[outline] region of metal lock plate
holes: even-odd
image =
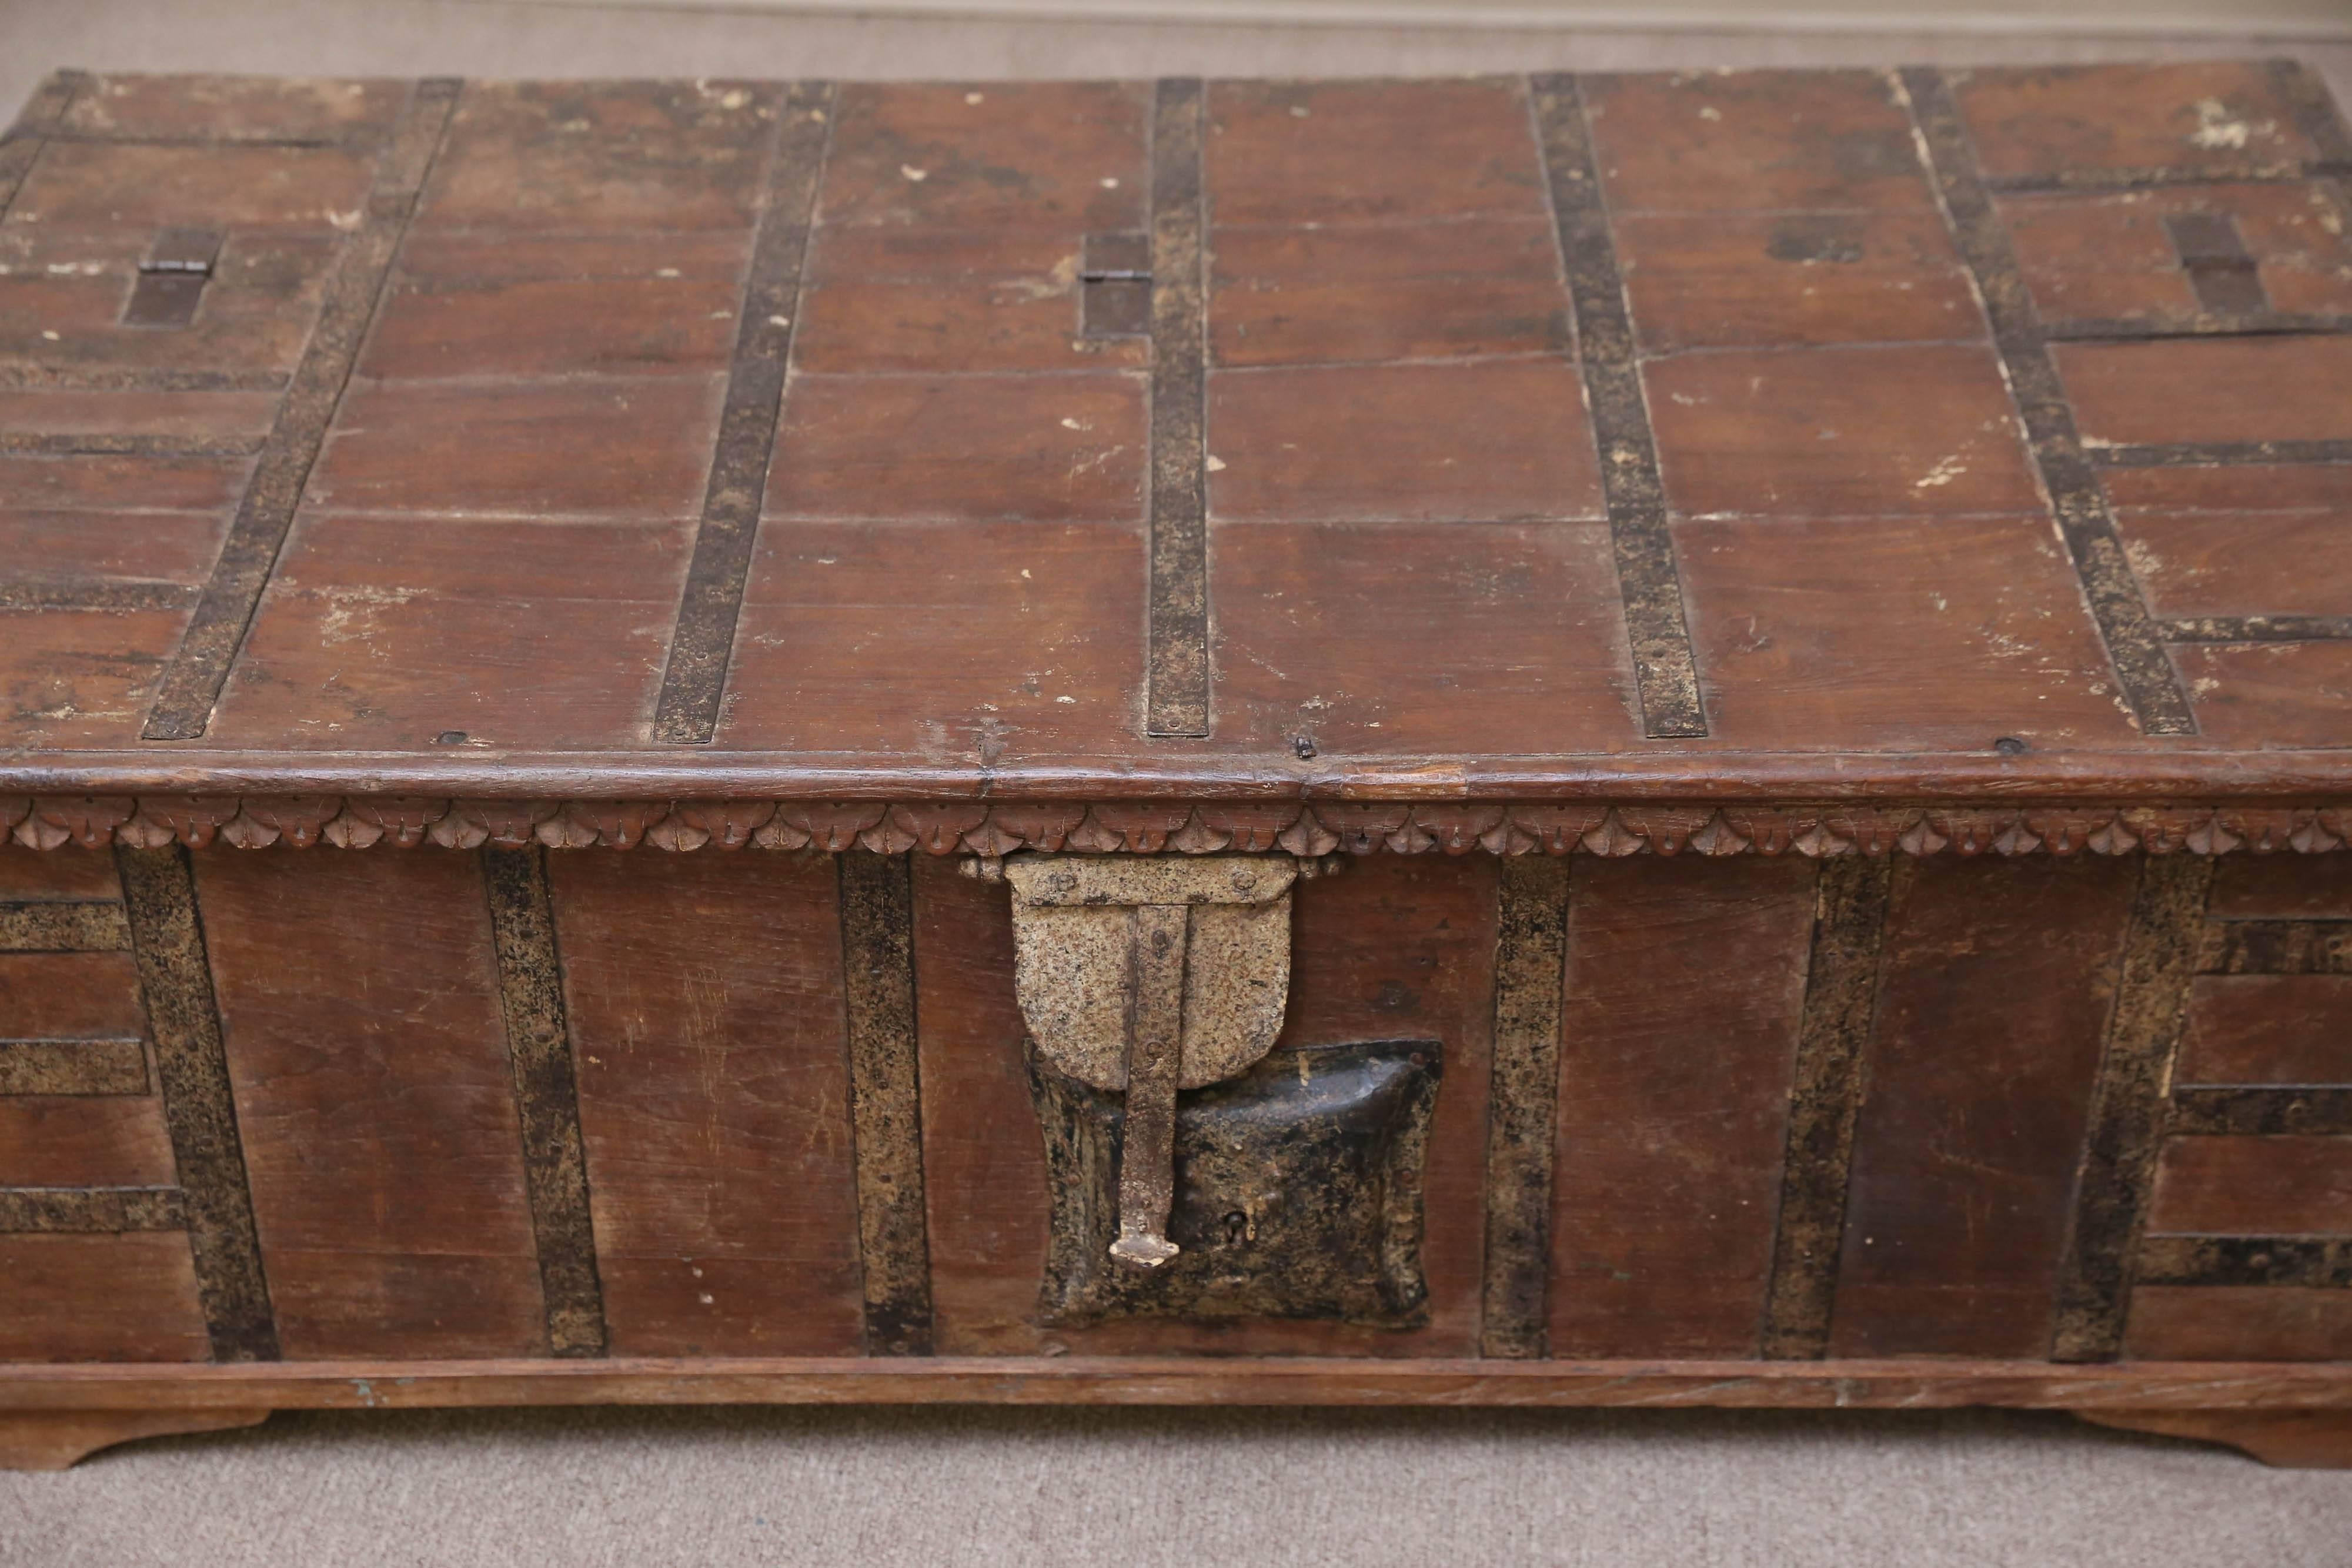
[[[1045,1144],[1054,1207],[1040,1315],[1046,1326],[1078,1327],[1136,1315],[1318,1319],[1397,1331],[1424,1325],[1428,1313],[1421,1255],[1426,1142],[1442,1066],[1438,1041],[1407,1040],[1276,1049],[1235,1078],[1180,1096],[1174,1129],[1175,1198],[1166,1231],[1178,1254],[1150,1272],[1114,1264],[1107,1251],[1119,1227],[1108,1178],[1121,1157],[1125,1118],[1119,1099],[1054,1071],[1033,1054],[1030,1079]]]
[[[1118,1261],[1143,1270],[1158,1268],[1178,1253],[1165,1233],[1173,1196],[1175,1093],[1232,1078],[1265,1055],[1279,1034],[1287,1000],[1291,890],[1299,868],[1288,856],[1221,855],[1159,859],[1019,855],[1005,860],[1002,873],[1013,890],[1017,994],[1038,1058],[1088,1088],[1125,1094],[1124,1133],[1118,1167],[1119,1233],[1108,1250]]]

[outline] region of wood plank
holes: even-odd
[[[1042,1137],[1032,1104],[1024,1054],[1024,1027],[1013,991],[1014,951],[1009,896],[1003,886],[961,877],[950,862],[919,854],[912,859],[919,1072],[924,1090],[922,1129],[936,1352],[944,1356],[1036,1354],[1044,1343],[1035,1322],[1045,1260],[1050,1204]]]
[[[2327,856],[2274,855],[2230,857],[2218,867],[2210,914],[2217,920],[2302,920],[2352,919],[2352,861]],[[2347,474],[2345,505],[2352,507],[2352,474]]]
[[[861,1345],[862,1313],[835,873],[828,856],[752,852],[680,855],[556,855],[549,865],[580,1080],[580,1112],[613,1353],[629,1355],[853,1354]]]
[[[2150,1361],[2319,1362],[2352,1360],[2352,1291],[2340,1288],[2303,1288],[2267,1286],[2146,1286],[2135,1291],[2125,1347],[2127,1356]]]
[[[77,99],[88,90],[94,78],[82,71],[60,70],[50,73],[38,85],[0,141],[0,217],[6,214],[20,191],[25,179]]]
[[[202,856],[202,896],[265,1260],[286,1354],[302,1358],[361,1353],[457,1357],[545,1353],[546,1331],[511,1071],[508,1063],[488,912],[478,861],[445,853],[318,855],[220,848]],[[347,918],[358,907],[373,912],[364,925]]]
[[[2063,345],[2055,350],[2085,437],[2113,446],[2155,446],[2284,442],[2339,442],[2352,438],[2352,338],[2319,334]],[[2295,386],[2300,395],[2284,401],[2267,394],[2270,388]],[[2197,389],[2194,397],[2179,395],[2183,388]]]
[[[1209,331],[1219,369],[1278,364],[1332,364],[1520,354],[1568,355],[1572,340],[1550,222],[1532,214],[1522,218],[1476,217],[1445,223],[1299,227],[1219,227],[1214,231]]]
[[[74,1096],[38,1094],[0,1098],[0,1186],[165,1186],[177,1183],[173,1150],[160,1099],[152,1095]]]
[[[2033,756],[2084,746],[2133,745],[2138,733],[2116,705],[2108,664],[2074,571],[2052,549],[2048,519],[2040,516],[1948,517],[1928,525],[1899,517],[1811,519],[1790,515],[1677,521],[1684,580],[1714,707],[1714,731],[1727,743],[1769,747],[1802,735],[1820,746],[1864,749],[1928,740],[1957,752],[1990,749],[1999,739],[2022,740]],[[2003,419],[1995,402],[1982,417]]]
[[[2183,675],[2200,692],[2201,733],[2221,747],[2294,745],[2322,737],[2341,737],[2352,722],[2352,642],[2321,642],[2179,645],[2174,650]]]
[[[965,83],[871,82],[845,85],[820,211],[826,225],[1006,234],[1044,229],[1066,234],[1142,229],[1148,184],[1145,157],[1152,89],[1147,82],[999,81],[974,100]]]
[[[2088,421],[2080,432],[2068,398],[2073,376],[2064,382],[2042,333],[2016,252],[1993,201],[1949,80],[1938,70],[1914,68],[1901,72],[1926,168],[1937,183],[1948,219],[1976,281],[2010,391],[2059,526],[2124,694],[2147,735],[2193,735],[2199,727],[2180,676],[2166,655],[2096,477],[2084,455],[2084,434],[2104,434]]]
[[[10,839],[0,839],[0,899],[14,901],[59,900],[68,901],[118,901],[122,894],[111,855],[69,844],[52,851],[33,850]]]
[[[779,108],[759,226],[738,309],[739,329],[691,561],[655,717],[655,738],[667,743],[708,743],[715,731],[773,450],[802,288],[802,275],[835,98],[830,83],[796,83]]]
[[[2174,1138],[2163,1149],[2147,1221],[2149,1232],[2230,1235],[2352,1235],[2352,1136],[2285,1135],[2252,1137],[2221,1135]]]
[[[87,1362],[203,1361],[212,1354],[187,1239],[174,1231],[100,1235],[0,1234],[0,1362]]]
[[[88,90],[78,96],[62,120],[61,130],[73,136],[116,141],[217,143],[369,141],[385,133],[406,99],[406,84],[398,80],[193,74],[109,73],[88,78]]]
[[[2199,976],[2193,983],[2188,1014],[2188,1035],[2177,1080],[2182,1084],[2352,1085],[2352,973],[2328,974]]]
[[[415,226],[421,235],[453,229],[501,230],[520,235],[751,230],[774,99],[762,84],[705,78],[692,80],[469,83],[432,172]]]
[[[1553,1222],[1549,1350],[1558,1358],[1757,1354],[1771,1264],[1805,984],[1805,957],[1816,914],[1812,869],[1790,858],[1715,862],[1695,854],[1673,859],[1577,859],[1571,892]],[[1693,983],[1658,984],[1669,973]]]
[[[430,80],[418,84],[389,139],[364,199],[354,190],[324,212],[362,211],[362,225],[337,264],[318,322],[282,400],[224,548],[156,696],[142,736],[149,740],[187,740],[204,736],[341,399],[346,382],[458,92],[454,81]],[[146,168],[147,190],[171,191],[177,199],[202,201],[198,171],[284,201],[290,193],[283,171],[239,167],[227,153],[198,153],[188,174]],[[207,207],[205,221],[225,225],[240,221],[236,200]]]
[[[145,1032],[145,1019],[140,1001],[140,970],[131,952],[0,952],[0,1038],[23,1040],[138,1038]]]
[[[1551,74],[1529,79],[1533,113],[1576,325],[1578,361],[1584,381],[1593,439],[1606,460],[1600,464],[1637,684],[1643,733],[1653,738],[1706,736],[1708,731],[1676,570],[1675,541],[1668,528],[1659,455],[1636,359],[1634,336],[1582,96],[1575,78]],[[1571,429],[1561,438],[1573,441],[1584,433]]]
[[[2132,177],[2160,169],[2219,178],[2326,155],[2301,122],[2292,88],[2266,62],[2224,59],[1970,70],[1959,79],[1958,103],[1990,174],[2005,179],[2054,178],[2104,172]],[[2213,102],[2241,131],[2199,137],[2203,102]]]
[[[1220,466],[1209,481],[1211,510],[1219,524],[1423,522],[1459,538],[1462,523],[1601,517],[1605,508],[1582,386],[1574,366],[1559,358],[1515,358],[1455,361],[1290,365],[1220,371],[1211,382],[1210,416]]]
[[[2032,1408],[2179,1411],[2186,1409],[2352,1410],[2352,1365],[2165,1363],[2063,1368],[2037,1361],[1876,1359],[1825,1364],[1738,1361],[1518,1362],[1473,1359],[1108,1357],[724,1358],[585,1362],[497,1360],[456,1368],[445,1362],[368,1360],[162,1370],[104,1364],[13,1367],[0,1381],[0,1411],[159,1408],[394,1408],[619,1404],[1171,1404],[1268,1406],[1422,1404],[1459,1406],[1830,1408],[1928,1409],[1985,1405]]]
[[[2036,513],[2039,500],[2027,456],[2018,446],[2000,361],[1982,342],[1856,345],[1832,350],[1738,350],[1650,361],[1643,367],[1669,498],[1678,517],[1754,516],[1812,524],[1830,518],[1905,518]],[[1915,538],[1935,533],[1913,521],[1902,525]]]
[[[656,519],[544,521],[310,511],[299,523],[246,641],[239,669],[209,728],[226,745],[297,730],[327,746],[383,749],[638,743],[660,678],[665,638],[690,546],[688,523]],[[565,468],[561,444],[525,441],[520,469]],[[485,559],[530,559],[530,571],[484,574]],[[478,409],[475,419],[452,421],[478,435],[498,414]],[[635,496],[625,472],[604,495]],[[423,471],[403,450],[398,466],[410,475]],[[488,442],[483,461],[494,465],[502,447]]]
[[[2049,1347],[2056,1281],[2088,1119],[2092,1087],[2137,875],[2134,862],[2097,859],[2004,861],[1989,858],[1903,862],[1897,873],[1843,1247],[1830,1354],[2044,1354]]]
[[[1216,81],[1209,87],[1208,185],[1219,225],[1334,228],[1356,224],[1436,224],[1497,216],[1528,219],[1546,217],[1541,172],[1528,130],[1527,99],[1518,80],[1491,78],[1391,81]]]
[[[1591,77],[1586,86],[1609,203],[1616,213],[1882,212],[1933,214],[1933,193],[1918,165],[1911,129],[1882,71],[1816,68],[1803,71],[1643,73]]]

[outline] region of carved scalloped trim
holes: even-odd
[[[0,797],[0,830],[30,849],[163,844],[362,848],[547,844],[550,848],[766,849],[1003,855],[1020,850],[1139,853],[1283,851],[1307,858],[1335,852],[1658,855],[1958,855],[2332,852],[2352,839],[2352,805],[2254,807],[2175,804],[2122,807],[1804,806],[1456,802],[1165,802],[1034,803],[694,800],[659,801],[530,801],[311,796]]]

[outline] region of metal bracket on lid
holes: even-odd
[[[205,287],[212,277],[223,239],[217,231],[170,227],[161,232],[148,257],[142,262],[122,318],[124,325],[157,328],[179,328],[192,324]]]

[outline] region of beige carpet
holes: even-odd
[[[2352,1474],[2273,1472],[2229,1452],[2088,1429],[2056,1416],[1665,1413],[841,1411],[721,1410],[284,1415],[257,1431],[135,1444],[59,1476],[0,1476],[0,1564],[7,1568],[328,1568],[341,1564],[854,1564],[857,1567],[1282,1565],[1685,1564],[2295,1568],[2352,1565]],[[13,109],[49,68],[393,74],[924,77],[1358,73],[2048,59],[2282,52],[2255,42],[1426,32],[918,22],[394,0],[216,0],[174,6],[124,0],[0,0],[0,111]],[[2352,45],[2294,48],[2352,99]]]
[[[2219,1450],[2083,1429],[2061,1416],[2007,1414],[896,1411],[695,1410],[283,1416],[253,1432],[153,1442],[100,1456],[63,1475],[0,1477],[0,1563],[10,1568],[331,1568],[341,1565],[771,1565],[1270,1568],[1475,1568],[1507,1564],[1906,1568],[2341,1568],[2352,1560],[2352,1475],[2274,1471]]]

